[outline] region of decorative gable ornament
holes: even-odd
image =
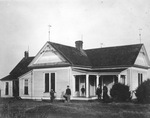
[[[29,65],[29,67],[32,67],[37,66],[35,67],[41,66],[39,67],[49,65],[54,65],[52,66],[57,65],[67,64],[69,63],[65,60],[66,59],[61,56],[63,55],[60,55],[58,51],[52,47],[49,43],[46,43],[44,46],[39,52],[33,60]]]

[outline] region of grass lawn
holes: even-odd
[[[147,104],[147,105],[128,103],[103,103],[95,101],[91,102],[81,102],[73,101],[70,103],[65,103],[58,101],[56,101],[52,104],[48,102],[27,100],[4,99],[0,99],[0,117],[3,118],[85,118],[83,117],[88,118],[150,118],[150,105]]]

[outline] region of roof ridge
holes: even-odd
[[[51,44],[52,43],[53,44],[60,45],[72,48],[75,48],[76,50],[76,47],[70,46],[63,44],[53,42],[49,42],[49,41],[47,42]]]
[[[93,50],[102,49],[117,48],[121,47],[119,48],[123,47],[134,46],[141,45],[142,47],[143,44],[144,43],[140,44],[134,44],[126,45],[114,46],[107,47],[97,48],[85,49],[85,51]]]

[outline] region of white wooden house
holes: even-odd
[[[150,66],[149,59],[147,53],[143,44],[138,44],[122,46],[111,47],[92,49],[85,50],[81,48],[83,43],[82,41],[76,41],[76,47],[72,47],[64,45],[51,42],[47,42],[38,53],[35,57],[29,57],[25,59],[29,61],[24,66],[20,66],[20,68],[28,68],[26,69],[21,69],[26,71],[17,77],[19,80],[19,96],[24,99],[49,99],[50,95],[49,93],[52,88],[56,93],[56,99],[62,99],[66,89],[67,85],[69,85],[71,89],[72,94],[71,95],[71,100],[87,100],[96,99],[95,90],[99,83],[102,87],[105,83],[110,91],[110,89],[114,83],[119,82],[130,86],[131,91],[135,90],[141,83],[148,78],[148,70]],[[86,91],[84,95],[81,94],[81,87],[83,86],[85,87]],[[6,83],[5,78],[1,80],[6,84]],[[2,87],[5,89],[6,93],[6,87]],[[25,63],[26,61],[22,62]]]

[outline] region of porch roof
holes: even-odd
[[[106,69],[94,69],[96,70],[90,69],[91,70],[87,69],[75,69],[73,70],[78,70],[88,72],[121,72],[127,69],[128,68],[113,68],[115,69],[111,68],[113,69],[108,69],[104,68]]]

